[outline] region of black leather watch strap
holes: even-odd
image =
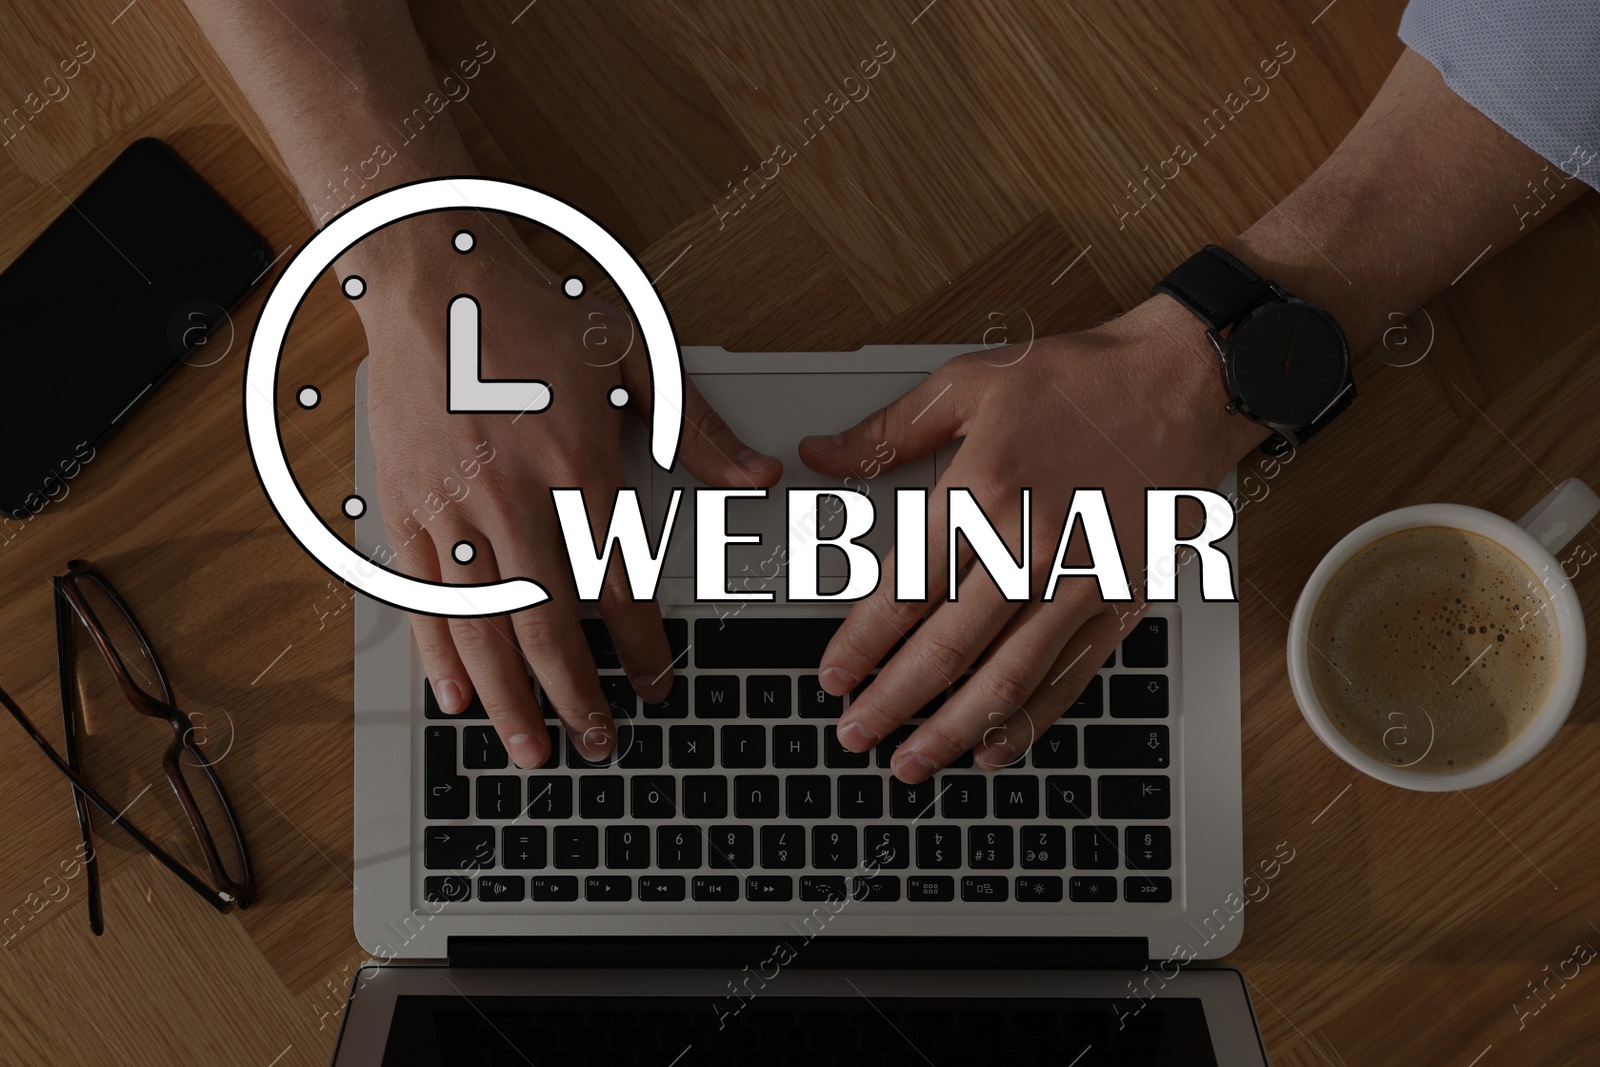
[[[1222,248],[1214,245],[1207,245],[1169,273],[1163,280],[1152,287],[1152,293],[1164,293],[1177,299],[1215,330],[1220,331],[1236,323],[1266,298],[1271,291],[1269,284],[1248,266]]]

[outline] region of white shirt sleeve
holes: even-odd
[[[1568,176],[1600,188],[1600,27],[1600,0],[1411,0],[1401,20],[1400,36],[1404,43],[1434,64],[1453,91]]]

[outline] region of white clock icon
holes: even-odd
[[[629,252],[597,222],[564,201],[518,183],[494,179],[463,177],[431,179],[395,187],[357,204],[336,217],[290,260],[268,296],[259,318],[246,362],[244,407],[248,444],[263,490],[288,531],[329,572],[365,594],[406,611],[443,616],[502,615],[535,606],[550,598],[543,586],[525,577],[471,585],[429,582],[393,571],[358,553],[326,524],[304,497],[289,468],[278,426],[275,402],[283,343],[298,307],[320,274],[350,247],[386,225],[433,211],[471,209],[513,214],[552,229],[583,249],[607,272],[629,304],[645,343],[653,395],[650,440],[651,457],[663,470],[672,468],[682,427],[683,369],[670,319],[647,274]],[[481,381],[478,368],[478,306],[470,296],[457,296],[448,307],[449,349],[447,390],[449,411],[541,411],[552,401],[548,384],[537,381]],[[462,612],[461,589],[472,589],[472,611]]]

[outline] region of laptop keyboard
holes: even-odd
[[[950,695],[948,690],[868,753],[851,753],[838,744],[835,723],[849,700],[824,693],[814,670],[840,618],[780,616],[665,620],[677,672],[670,695],[658,705],[639,701],[600,622],[583,622],[617,726],[617,753],[601,764],[580,757],[547,706],[553,753],[545,767],[527,772],[514,767],[476,697],[464,714],[446,717],[426,688],[422,723],[423,813],[421,892],[430,902],[477,902],[489,910],[544,910],[637,900],[682,907],[854,899],[861,902],[968,905],[1166,903],[1176,894],[1172,754],[1176,719],[1169,664],[1175,618],[1151,615],[1140,621],[1077,701],[1011,767],[995,773],[975,769],[970,752],[922,784],[903,784],[888,771],[893,751]]]

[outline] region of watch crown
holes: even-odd
[[[1239,412],[1241,406],[1238,400],[1229,400],[1225,406],[1225,411],[1229,414],[1235,414]]]

